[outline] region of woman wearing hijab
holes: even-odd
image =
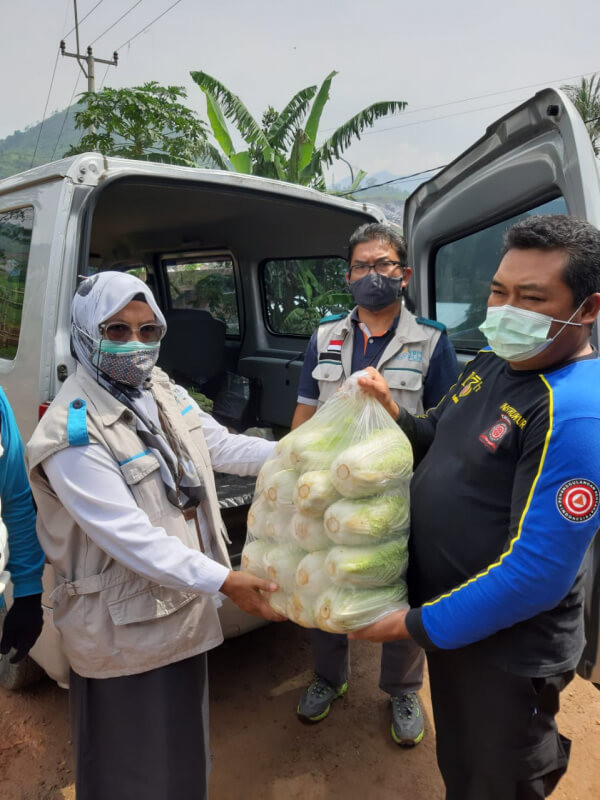
[[[137,277],[106,271],[81,282],[72,304],[72,340],[78,363],[39,424],[26,450],[32,490],[38,507],[38,537],[58,576],[53,596],[54,616],[70,666],[70,698],[78,800],[198,800],[205,799],[209,759],[206,652],[223,641],[217,613],[219,591],[249,613],[278,620],[260,591],[274,591],[276,585],[230,569],[212,469],[243,475],[256,474],[275,444],[257,438],[230,434],[155,367],[166,323],[149,289]]]

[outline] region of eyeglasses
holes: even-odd
[[[360,278],[366,276],[371,269],[381,275],[389,275],[397,269],[405,269],[404,265],[398,261],[393,261],[386,259],[377,261],[371,265],[358,263],[350,266],[349,273],[352,277]]]
[[[113,342],[119,342],[123,343],[131,340],[134,333],[138,333],[140,341],[147,344],[160,342],[166,331],[162,325],[155,323],[147,323],[137,327],[133,327],[126,323],[122,322],[114,322],[100,325],[100,329],[104,337]]]

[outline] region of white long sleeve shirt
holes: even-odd
[[[192,590],[213,595],[218,592],[229,572],[228,568],[202,553],[188,548],[178,539],[167,534],[164,528],[153,526],[144,510],[137,505],[115,459],[102,444],[65,449],[50,456],[42,464],[50,483],[61,503],[85,533],[103,550],[118,562],[146,578],[161,585],[178,590]],[[276,443],[255,437],[229,433],[227,429],[203,411],[190,397],[189,401],[202,420],[202,428],[214,470],[243,476],[257,474],[265,460],[272,454]],[[198,519],[201,532],[209,529],[206,519],[199,506]]]

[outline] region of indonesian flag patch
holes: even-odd
[[[583,479],[573,479],[564,483],[557,492],[556,501],[557,507],[562,516],[573,522],[584,522],[592,518],[597,511],[600,501],[600,493],[597,486],[589,480]]]
[[[327,347],[327,352],[341,352],[342,345],[343,343],[343,339],[331,339]]]

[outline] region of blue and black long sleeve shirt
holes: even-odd
[[[0,461],[0,485],[1,515],[8,532],[9,559],[6,567],[11,576],[14,597],[18,597],[42,593],[42,575],[45,557],[36,536],[36,514],[26,472],[23,445],[13,412],[3,390],[0,387],[0,433],[3,451]]]
[[[544,676],[575,668],[584,645],[581,561],[600,523],[600,402],[600,358],[585,357],[544,373],[517,371],[486,348],[469,364],[438,406],[419,418],[401,412],[399,422],[411,440],[417,458],[424,454],[415,472],[411,489],[411,534],[409,576],[411,609],[406,620],[409,633],[426,649],[475,647],[503,668],[521,675]]]

